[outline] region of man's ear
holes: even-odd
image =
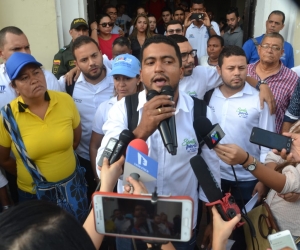
[[[217,65],[216,68],[219,75],[221,76],[221,69],[219,65]]]

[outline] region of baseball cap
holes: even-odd
[[[12,80],[16,79],[23,67],[29,64],[35,64],[39,66],[42,66],[42,64],[37,61],[36,60],[32,55],[24,53],[19,52],[15,52],[9,57],[5,64],[6,70],[7,73],[10,79]]]
[[[113,60],[112,65],[112,70],[109,74],[109,76],[118,75],[124,75],[131,78],[135,77],[140,74],[140,63],[138,59],[134,56],[130,54],[123,54],[119,55]]]
[[[89,27],[86,21],[82,18],[75,18],[72,22],[70,26],[70,29],[76,29],[81,26],[85,26],[88,30]]]

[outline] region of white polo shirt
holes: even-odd
[[[201,189],[199,195],[197,189],[198,185],[198,181],[190,165],[190,159],[198,153],[198,144],[196,135],[193,126],[193,119],[194,103],[192,98],[183,92],[179,91],[179,97],[175,112],[175,116],[178,144],[177,155],[170,155],[165,148],[158,129],[148,138],[146,142],[149,148],[149,156],[158,162],[158,174],[157,181],[145,183],[146,189],[152,193],[157,185],[157,191],[159,195],[179,195],[190,196],[194,201],[194,210],[193,227],[196,227],[198,204],[198,194],[201,200],[208,201]],[[108,114],[108,119],[102,128],[105,135],[97,154],[96,161],[97,163],[106,145],[111,137],[118,138],[120,134],[124,129],[128,129],[128,124],[125,97],[114,105],[110,110]],[[202,149],[202,156],[210,168],[218,182],[220,182],[220,167],[218,159],[214,151],[210,149],[205,145]],[[146,93],[143,91],[139,93],[139,103],[137,109],[139,112],[139,124],[141,119],[143,111],[143,107],[146,102]],[[207,117],[213,124],[217,122],[216,118],[210,108],[207,108]],[[118,181],[118,192],[123,192],[122,180]]]
[[[78,110],[80,114],[82,131],[81,138],[80,142],[76,150],[77,154],[86,160],[90,160],[89,153],[89,147],[92,130],[92,126],[96,111],[100,104],[105,101],[111,98],[113,95],[114,85],[112,76],[107,76],[100,82],[94,85],[86,81],[83,74],[81,73],[78,78],[75,84],[73,94],[72,96],[74,100]],[[111,70],[107,68],[106,76]]]
[[[11,85],[11,81],[7,74],[5,65],[4,63],[0,65],[0,108],[11,102],[11,101],[17,97],[17,94]],[[46,80],[47,85],[47,89],[51,90],[62,91],[62,90],[55,76],[50,72],[46,70],[42,69],[44,73]]]
[[[186,37],[191,45],[193,49],[197,49],[197,57],[200,58],[205,55],[207,55],[207,43],[209,36],[208,30],[206,26],[204,24],[199,28],[195,25],[192,23],[187,29],[186,33]],[[213,28],[217,35],[220,35],[220,32],[218,24],[212,20],[211,24]]]
[[[187,76],[182,78],[179,83],[179,90],[183,91],[191,96],[196,97],[200,99],[203,99],[206,92],[212,89],[217,87],[222,83],[222,79],[218,73],[216,68],[213,68],[201,66],[198,66],[193,69],[193,72],[191,76]]]
[[[226,135],[220,142],[222,144],[232,143],[236,144],[260,161],[264,162],[266,156],[270,149],[263,147],[260,149],[258,145],[249,142],[250,135],[253,127],[257,127],[274,132],[275,130],[275,115],[270,116],[268,105],[264,102],[264,109],[260,108],[259,92],[247,83],[246,83],[244,88],[239,92],[229,98],[225,98],[219,88],[216,88],[211,98],[209,105],[218,118],[218,122]],[[248,181],[257,179],[249,172],[245,170],[241,165],[234,165],[238,181]],[[220,160],[221,170],[221,178],[226,180],[235,181],[231,166]]]
[[[115,96],[108,100],[101,103],[97,109],[95,114],[92,127],[92,131],[96,132],[96,133],[104,135],[102,128],[104,123],[106,122],[108,115],[108,113],[111,108],[117,101],[117,96]]]

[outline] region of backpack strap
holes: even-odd
[[[76,80],[75,82],[73,78],[72,83],[71,85],[67,85],[67,83],[65,88],[67,93],[72,97],[75,85]]]
[[[256,47],[256,49],[259,45],[258,41],[254,38],[251,38],[251,39],[255,45]]]
[[[196,127],[201,126],[201,124],[196,124],[195,121],[196,120],[195,118],[201,116],[205,116],[206,118],[207,111],[207,107],[206,102],[195,97],[192,97],[193,101],[194,101],[194,119],[193,126],[195,131],[196,131]],[[203,139],[200,135],[196,134],[198,143],[199,143],[204,140]],[[199,144],[198,152],[199,156],[201,152],[201,148]]]
[[[139,113],[137,110],[138,102],[138,94],[140,93],[135,93],[135,94],[128,96],[125,97],[125,102],[127,111],[128,127],[129,130],[132,131],[136,128],[138,123]]]

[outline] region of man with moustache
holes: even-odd
[[[98,45],[93,39],[87,36],[81,36],[74,40],[72,50],[76,65],[81,71],[81,72],[74,86],[74,89],[72,95],[78,110],[80,114],[82,130],[81,140],[76,150],[81,166],[85,167],[86,171],[85,177],[88,183],[88,198],[90,199],[92,194],[95,190],[97,184],[93,173],[90,161],[89,150],[90,139],[92,131],[92,125],[95,113],[100,103],[109,99],[113,96],[113,88],[114,90],[113,78],[107,76],[110,70],[110,68],[103,65],[103,57]],[[63,77],[59,81],[62,86],[65,86],[65,81]]]
[[[183,9],[184,8],[178,7],[177,8],[176,7],[174,11],[173,18],[174,20],[178,20],[181,24],[182,26],[184,23],[185,17],[185,13]]]
[[[175,41],[166,36],[157,35],[147,39],[144,44],[141,50],[141,66],[140,76],[146,90],[139,93],[137,110],[139,114],[139,121],[136,128],[132,131],[136,138],[145,140],[149,148],[149,156],[158,162],[158,175],[156,181],[145,183],[147,190],[151,193],[156,186],[159,195],[172,193],[172,195],[189,195],[194,201],[194,208],[193,229],[196,225],[199,196],[201,200],[207,200],[201,189],[197,192],[198,182],[189,162],[192,157],[198,154],[198,144],[196,134],[193,127],[194,111],[194,102],[191,97],[179,89],[179,82],[183,75],[183,70],[181,56],[179,48]],[[108,119],[102,128],[105,134],[100,148],[98,151],[96,162],[98,162],[107,143],[111,137],[118,138],[123,129],[128,129],[128,120],[124,98],[112,107],[108,114]],[[159,132],[157,128],[161,121],[170,117],[175,116],[178,146],[176,155],[171,155],[164,146]],[[202,156],[209,166],[216,180],[219,181],[219,163],[214,152],[205,145],[202,148]],[[167,95],[157,95],[147,102],[146,95],[149,90],[155,90],[160,92],[162,87],[166,85],[172,86],[174,93],[174,101],[171,101]],[[171,242],[176,249],[185,249],[190,250],[194,249],[196,238],[194,232],[192,238],[189,242]],[[125,245],[129,244],[128,249],[133,249],[131,239],[117,239],[117,250],[125,249]],[[207,108],[207,117],[214,125],[215,119],[210,108]],[[119,179],[118,188],[118,192],[123,192],[123,182]],[[137,249],[148,249],[146,247]],[[128,176],[124,176],[124,180]]]
[[[235,45],[241,47],[242,47],[243,43],[243,31],[240,27],[239,23],[240,19],[239,15],[238,10],[235,6],[234,8],[231,8],[228,10],[226,15],[227,23],[230,28],[227,32],[225,32],[223,37],[224,39],[224,44],[225,46],[230,45]]]

